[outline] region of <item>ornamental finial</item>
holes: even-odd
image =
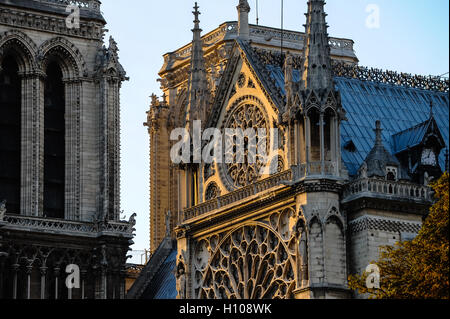
[[[195,2],[194,11],[191,13],[193,13],[195,18],[194,22],[196,25],[196,26],[198,25],[200,21],[199,20],[199,15],[202,13],[199,11],[199,7],[197,3],[198,2]]]
[[[376,136],[376,140],[375,144],[378,145],[382,145],[382,134],[381,121],[377,120],[376,123],[376,127],[374,131],[375,131]]]

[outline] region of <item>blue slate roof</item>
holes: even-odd
[[[176,266],[177,250],[173,248],[172,250],[166,259],[160,267],[158,271],[153,278],[149,286],[151,293],[145,297],[151,299],[176,299],[177,294],[176,285],[176,280],[174,271]]]
[[[437,126],[433,114],[433,117],[426,121],[406,130],[396,134],[392,136],[392,147],[395,154],[402,152],[408,149],[408,147],[411,148],[421,144],[424,139],[427,132]],[[445,143],[445,142],[441,140],[441,145]]]
[[[353,78],[335,77],[336,89],[340,92],[343,106],[347,113],[347,121],[342,122],[341,133],[342,158],[351,176],[355,174],[374,145],[375,137],[374,129],[376,120],[380,120],[383,128],[383,144],[391,154],[397,153],[392,136],[403,131],[410,130],[410,134],[401,137],[409,139],[409,142],[401,142],[402,147],[409,143],[415,144],[416,139],[420,138],[424,126],[418,125],[428,121],[430,113],[430,100],[432,100],[434,117],[447,147],[449,149],[449,97],[447,93],[399,86],[371,81],[365,81]],[[284,75],[280,66],[267,65],[265,66],[276,86],[284,93]],[[353,152],[346,150],[343,146],[348,145],[351,140],[357,149]],[[445,156],[443,150],[439,157],[441,168],[445,168]],[[300,72],[295,69],[293,73],[294,82],[300,80]]]

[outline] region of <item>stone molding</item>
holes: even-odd
[[[362,217],[356,219],[349,222],[349,231],[351,235],[367,230],[379,230],[389,232],[393,232],[400,233],[404,232],[409,233],[418,233],[422,227],[422,223],[416,223],[375,217],[362,216]]]
[[[72,37],[76,37],[101,41],[104,33],[104,23],[92,20],[84,21],[83,14],[79,29],[75,28],[67,29],[65,16],[55,15],[50,18],[47,14],[42,14],[37,11],[30,12],[22,9],[6,7],[0,7],[0,24],[23,29],[37,30]],[[65,12],[65,4],[60,11]],[[40,0],[38,1],[48,3],[49,1]],[[85,1],[77,0],[80,2],[87,2]],[[56,0],[52,2],[61,2]]]
[[[105,223],[85,222],[79,222],[63,220],[49,219],[30,217],[6,215],[4,219],[5,224],[3,230],[20,230],[30,232],[61,234],[67,235],[68,234],[84,237],[99,237],[105,235],[131,238],[133,237],[134,225],[133,221],[126,222],[126,221],[115,222],[109,221]]]

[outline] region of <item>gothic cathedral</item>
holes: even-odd
[[[159,79],[164,94],[162,99],[153,96],[146,123],[150,137],[150,240],[153,256],[130,291],[129,298],[224,298],[228,299],[301,298],[356,298],[348,288],[347,275],[362,272],[378,255],[378,247],[415,237],[432,201],[431,191],[427,184],[448,168],[448,93],[448,81],[359,67],[352,40],[329,37],[324,0],[309,0],[304,33],[248,24],[250,7],[246,0],[240,0],[237,7],[238,21],[225,23],[205,35],[201,35],[198,5],[194,7],[193,42],[165,55]],[[269,170],[260,170],[267,159],[245,145],[241,159],[236,161],[239,143],[247,145],[250,137],[240,140],[226,133],[227,128],[278,132],[277,136],[258,136],[257,148],[277,145],[269,154]],[[209,142],[195,143],[195,129],[205,132],[208,128],[218,129],[223,135],[218,150],[224,154],[211,163],[196,159],[195,150]],[[173,129],[185,128],[190,143],[186,148],[195,152],[178,164],[173,161]],[[222,160],[228,156],[234,161]]]

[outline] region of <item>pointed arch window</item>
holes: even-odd
[[[320,115],[319,111],[315,108],[312,108],[308,113],[310,124],[310,162],[319,162],[321,159],[320,153],[321,147],[320,139],[321,141]]]
[[[19,67],[13,56],[9,55],[4,58],[1,65],[0,80],[0,201],[6,200],[6,211],[13,214],[20,214],[20,207],[21,163],[21,80],[19,74]]]
[[[332,161],[335,157],[335,133],[336,135],[335,126],[335,114],[332,109],[328,108],[324,114],[324,124],[323,122],[324,128],[324,161]]]
[[[62,72],[60,67],[57,62],[53,61],[48,64],[47,68],[44,93],[44,216],[51,218],[64,218],[65,196],[65,93]]]

